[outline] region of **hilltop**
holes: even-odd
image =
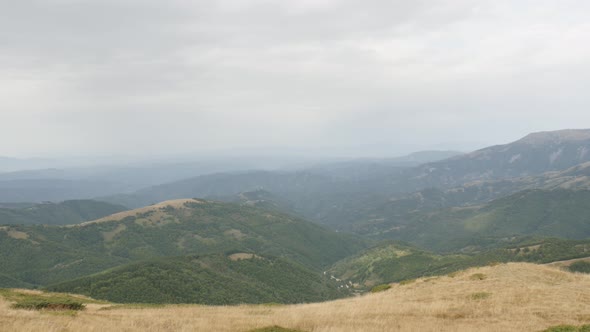
[[[562,129],[564,130],[548,131],[532,133],[519,140],[518,143],[524,144],[535,145],[558,144],[565,142],[586,141],[590,140],[590,129]]]
[[[411,283],[395,284],[390,289],[383,292],[329,302],[298,305],[270,306],[266,305],[216,306],[167,306],[158,308],[87,303],[87,309],[73,315],[56,315],[11,309],[7,300],[0,300],[0,326],[8,330],[47,330],[51,327],[66,331],[86,330],[90,331],[107,330],[111,331],[170,330],[218,331],[223,332],[244,331],[271,326],[280,326],[303,331],[426,331],[541,331],[550,327],[565,324],[576,326],[590,323],[590,298],[582,291],[590,287],[590,276],[568,272],[549,266],[518,263],[510,263],[467,270],[440,277],[418,279]]]

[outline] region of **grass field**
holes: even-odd
[[[245,331],[272,326],[276,326],[303,331],[320,331],[324,332],[351,331],[542,331],[550,327],[564,324],[579,326],[590,323],[590,275],[571,273],[549,266],[519,263],[510,263],[457,272],[448,276],[419,279],[411,283],[397,284],[385,291],[352,298],[322,303],[293,305],[248,305],[223,307],[191,305],[161,306],[115,305],[111,304],[87,303],[85,310],[66,315],[55,311],[33,311],[13,309],[7,299],[0,300],[0,331]]]

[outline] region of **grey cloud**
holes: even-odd
[[[590,3],[583,1],[386,1],[382,0],[360,1],[315,0],[295,1],[245,0],[218,1],[60,0],[22,0],[0,4],[0,141],[17,143],[1,145],[0,155],[70,154],[136,151],[139,155],[173,150],[179,153],[238,147],[263,147],[330,148],[331,153],[371,145],[380,146],[370,153],[403,153],[416,148],[476,148],[477,144],[505,142],[531,131],[590,126],[589,98],[585,92],[590,76],[590,48],[588,44]]]

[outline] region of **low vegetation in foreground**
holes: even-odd
[[[36,291],[21,289],[0,289],[0,295],[4,300],[12,303],[11,308],[15,309],[38,310],[67,311],[75,311],[84,310],[87,303],[99,304],[104,302],[81,296],[68,294]]]
[[[590,332],[590,325],[577,326],[567,325],[562,325],[558,326],[552,327],[542,332]]]
[[[329,302],[291,305],[254,305],[220,306],[187,305],[145,306],[86,303],[86,309],[74,315],[54,315],[44,311],[21,310],[13,308],[16,299],[3,292],[0,301],[0,330],[15,331],[154,331],[186,330],[195,331],[326,331],[507,331],[583,331],[590,322],[590,295],[584,291],[590,288],[590,275],[570,272],[557,267],[524,263],[507,263],[455,272],[450,275],[417,279],[405,285],[393,284],[390,289],[381,292]],[[47,294],[36,291],[25,291],[37,294]]]

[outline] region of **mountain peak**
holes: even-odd
[[[530,145],[535,145],[551,143],[559,143],[571,141],[579,141],[590,140],[590,129],[564,129],[566,130],[550,131],[532,133],[517,141],[517,143],[529,144]]]

